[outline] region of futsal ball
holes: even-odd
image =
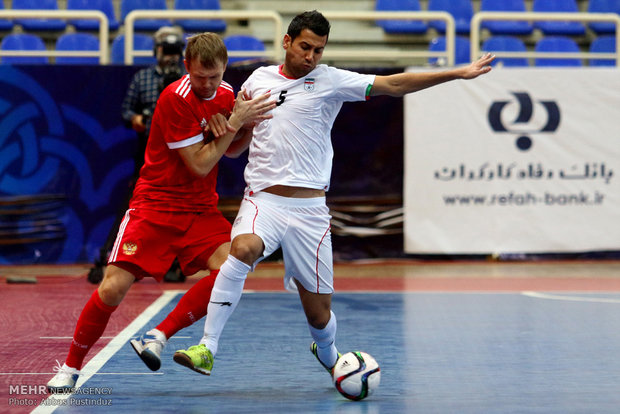
[[[367,353],[360,351],[344,353],[337,361],[334,369],[333,378],[336,389],[346,398],[357,401],[364,399],[370,394],[379,386],[381,373],[379,365],[373,357]]]

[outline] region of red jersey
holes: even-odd
[[[228,117],[232,111],[234,104],[234,95],[232,87],[223,80],[213,97],[206,99],[201,99],[192,92],[188,74],[180,79],[167,87],[159,97],[153,117],[145,154],[145,162],[140,171],[140,176],[136,184],[130,206],[165,211],[198,212],[217,206],[218,196],[216,192],[217,164],[206,177],[199,177],[193,174],[185,164],[177,149],[204,141],[203,128],[214,114],[221,113]]]

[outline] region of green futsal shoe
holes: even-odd
[[[313,341],[311,344],[310,349],[312,353],[316,358],[320,364],[324,367],[331,376],[333,376],[333,373],[335,365],[331,367],[329,367],[323,363],[320,359],[318,355],[318,348],[317,344]],[[338,357],[339,359],[342,355],[342,354],[338,352]]]
[[[177,363],[204,375],[210,375],[211,371],[213,368],[214,359],[211,351],[203,344],[190,346],[187,350],[179,350],[174,353],[173,360]]]

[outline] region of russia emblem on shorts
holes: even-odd
[[[132,242],[127,242],[122,245],[123,254],[130,256],[130,255],[134,255],[137,251],[138,247],[136,243]]]
[[[304,90],[310,92],[314,90],[314,78],[306,78],[304,84]]]

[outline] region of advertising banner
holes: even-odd
[[[620,94],[620,72],[616,69],[529,68],[517,69],[500,69],[472,81],[454,81],[407,96],[404,103],[405,135],[405,163],[404,196],[405,218],[405,250],[409,253],[439,254],[541,253],[620,250]]]

